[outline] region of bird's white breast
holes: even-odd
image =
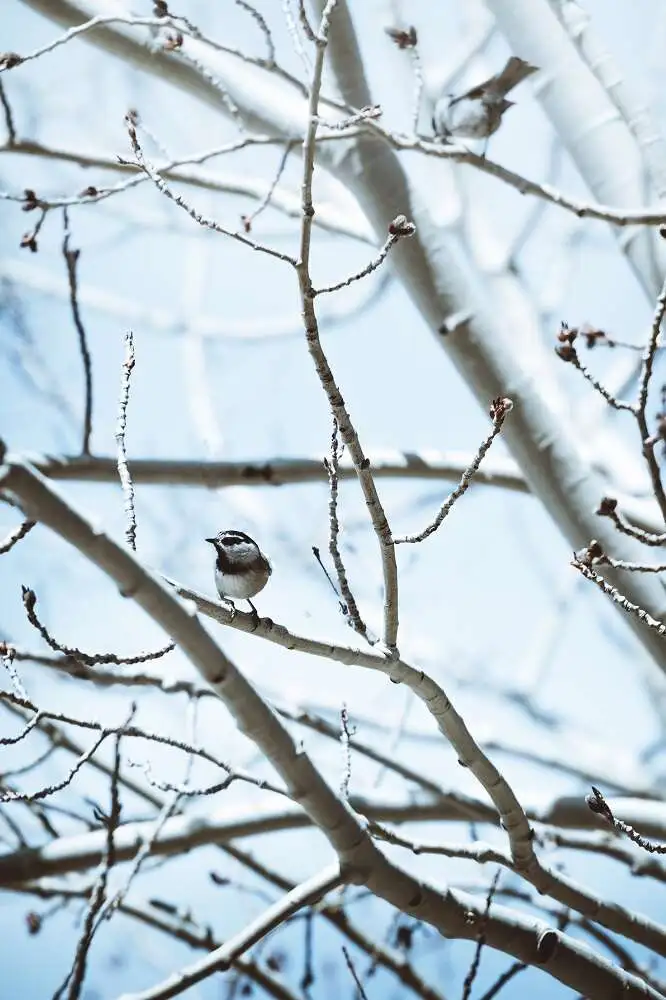
[[[266,568],[246,569],[242,574],[225,572],[216,567],[215,572],[215,583],[219,594],[230,598],[247,599],[258,593],[265,585],[268,579],[269,573]]]

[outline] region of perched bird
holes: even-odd
[[[235,598],[247,600],[256,616],[257,611],[250,599],[264,588],[272,572],[271,565],[252,538],[240,530],[227,530],[219,532],[215,537],[204,539],[214,546],[216,551],[215,576],[215,584],[220,597],[227,600]]]
[[[526,78],[539,69],[512,55],[507,62],[502,71],[458,96],[444,95],[436,102],[433,117],[433,128],[436,134],[446,138],[450,136],[473,139],[486,139],[497,131],[501,123],[503,114],[515,103],[506,98],[507,94]]]

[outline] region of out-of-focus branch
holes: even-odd
[[[644,185],[640,151],[635,139],[604,87],[585,63],[547,0],[535,0],[526,11],[519,11],[513,0],[484,0],[512,49],[542,71],[542,81],[534,86],[536,96],[570,154],[581,175],[598,200],[619,205],[634,204],[643,197]],[[619,243],[649,297],[658,294],[663,266],[658,259],[664,256],[655,233],[644,229]],[[598,123],[597,128],[590,127],[590,122]]]
[[[262,461],[232,461],[132,459],[132,473],[135,483],[149,484],[187,485],[214,488],[236,485],[284,485],[313,482],[326,482],[327,474],[322,458],[284,459],[276,456]],[[375,478],[421,479],[427,481],[458,481],[473,459],[472,455],[455,452],[444,453],[432,450],[416,452],[369,452],[370,469]],[[111,457],[48,456],[30,455],[30,461],[39,472],[51,479],[112,483],[117,481],[117,464]],[[475,484],[498,486],[522,493],[529,492],[529,487],[512,459],[487,459],[474,476]],[[357,478],[353,465],[344,455],[339,461],[338,478],[346,481]]]
[[[24,520],[19,526],[8,534],[4,540],[0,542],[0,554],[4,554],[10,551],[16,543],[26,536],[35,525],[35,521]]]
[[[271,187],[265,181],[253,179],[241,174],[216,174],[181,169],[188,165],[201,164],[213,158],[238,151],[251,146],[278,145],[284,142],[280,137],[255,135],[244,137],[229,144],[156,165],[157,172],[166,179],[200,189],[218,193],[251,197],[259,201],[264,201]],[[50,207],[93,204],[148,182],[150,178],[135,164],[106,158],[88,152],[60,149],[25,139],[8,146],[0,146],[0,153],[15,153],[32,156],[133,175],[127,180],[111,186],[89,185],[77,195],[47,198],[40,194],[38,204]],[[352,211],[350,207],[339,207],[333,202],[321,201],[318,206],[315,225],[323,230],[374,245],[374,234],[358,210]],[[271,207],[291,218],[300,218],[300,203],[296,192],[278,185],[271,193]],[[0,192],[0,199],[25,203],[25,194],[13,196]]]
[[[162,983],[139,993],[125,994],[119,1000],[167,1000],[178,995],[215,972],[227,970],[238,957],[305,906],[319,902],[327,892],[335,888],[345,881],[344,873],[337,863],[325,868],[319,873],[296,887],[252,922],[205,958],[181,970]]]
[[[64,236],[62,251],[66,264],[70,294],[70,304],[74,323],[77,333],[84,374],[84,411],[82,445],[82,454],[90,455],[90,440],[92,432],[92,415],[93,397],[92,364],[87,335],[81,316],[78,299],[78,264],[80,249],[70,250],[70,233],[67,208],[64,208]]]

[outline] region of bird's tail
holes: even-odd
[[[521,82],[533,73],[538,71],[538,67],[533,66],[516,56],[510,57],[502,71],[497,75],[493,89],[494,89],[503,96],[507,94]]]

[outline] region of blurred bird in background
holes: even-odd
[[[504,114],[514,103],[505,96],[530,75],[538,71],[537,67],[533,66],[516,56],[511,56],[502,71],[458,96],[442,95],[435,105],[432,122],[435,133],[445,139],[450,137],[474,139],[487,139],[499,129]]]

